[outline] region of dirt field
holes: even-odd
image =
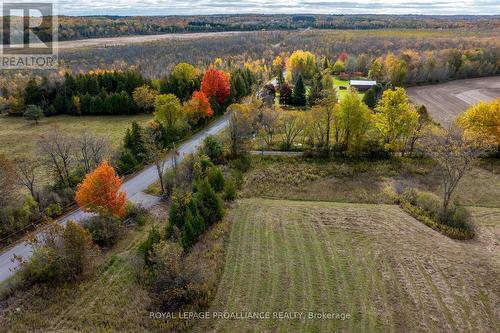
[[[416,103],[425,105],[430,114],[435,121],[445,126],[450,124],[461,113],[467,109],[470,105],[475,104],[481,101],[488,101],[500,96],[500,76],[491,77],[451,81],[443,84],[412,87],[408,89],[408,93],[412,101]]]
[[[498,284],[500,273],[498,234],[500,226],[500,209],[477,209],[473,212],[478,230],[478,237],[475,241],[460,242],[452,240],[428,228],[405,213],[396,206],[256,199],[242,199],[231,213],[233,226],[227,252],[225,271],[216,297],[209,311],[245,312],[250,311],[270,311],[271,319],[201,320],[196,332],[480,332],[496,332],[500,326],[500,288]],[[299,312],[308,315],[308,311],[349,314],[351,319],[272,319],[278,311]]]

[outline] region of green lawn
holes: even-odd
[[[337,87],[341,86],[348,87],[349,85],[349,80],[342,80],[337,77],[334,77],[334,86]]]
[[[125,133],[126,128],[134,121],[144,124],[153,118],[151,115],[140,114],[142,115],[124,116],[84,116],[80,117],[63,115],[59,116],[45,118],[36,125],[21,118],[15,117],[11,117],[4,115],[0,116],[0,153],[5,153],[9,158],[14,158],[18,156],[25,156],[34,157],[38,156],[37,147],[37,143],[41,135],[52,130],[53,126],[57,126],[65,133],[78,135],[78,133],[86,130],[90,133],[106,137],[114,148],[118,147],[121,143]]]
[[[216,297],[209,311],[230,313],[249,312],[269,312],[271,319],[202,320],[194,332],[421,332],[457,331],[492,332],[500,324],[495,307],[500,298],[498,282],[500,272],[493,262],[498,260],[499,255],[487,247],[494,244],[494,238],[489,237],[473,242],[457,242],[430,229],[405,213],[396,206],[258,199],[254,198],[237,201],[237,208],[231,211],[232,229],[227,251],[225,268]],[[349,314],[350,319],[307,319],[308,312],[340,314]],[[306,318],[284,319],[272,318],[279,312],[301,312]],[[500,216],[500,210],[483,210],[483,214]],[[498,219],[493,230],[498,233]]]

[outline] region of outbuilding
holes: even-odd
[[[349,82],[350,87],[354,87],[355,88],[359,91],[365,91],[369,89],[373,86],[377,84],[377,82],[376,81],[368,80],[350,80],[350,84]]]

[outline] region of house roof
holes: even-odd
[[[377,82],[376,81],[366,80],[350,80],[350,85],[356,85],[363,86],[361,85],[372,86],[377,84]]]

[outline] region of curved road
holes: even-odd
[[[122,191],[126,192],[127,196],[130,201],[148,208],[158,202],[160,198],[143,193],[144,190],[157,181],[158,177],[155,165],[151,165],[135,175],[122,185]],[[182,160],[184,155],[192,153],[200,146],[206,136],[219,133],[226,128],[229,122],[229,114],[225,114],[205,129],[196,134],[187,141],[180,145],[178,149],[179,154],[178,161]],[[0,253],[0,282],[4,281],[15,273],[18,263],[12,261],[13,254],[27,258],[31,255],[32,251],[31,247],[24,241]],[[78,209],[70,213],[58,220],[59,223],[64,224],[68,221],[80,221],[91,215]],[[167,161],[167,168],[171,168],[172,164],[172,157],[170,154],[166,157]]]

